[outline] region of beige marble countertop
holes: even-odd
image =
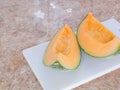
[[[97,17],[100,21],[103,21],[113,17],[119,21],[120,21],[120,0],[0,0],[0,90],[42,90],[42,88],[29,66],[22,54],[22,50],[27,48],[41,43],[50,40],[55,33],[60,28],[65,24],[68,23],[75,32],[80,22],[83,18],[88,12],[92,12],[96,18]],[[114,71],[101,77],[89,82],[74,89],[75,90],[120,90],[120,69],[118,69]]]

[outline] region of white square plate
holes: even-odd
[[[23,54],[31,68],[33,72],[42,86],[44,90],[66,90],[74,88],[87,82],[103,75],[120,67],[120,56],[119,54],[112,56],[104,58],[95,58],[90,56],[86,54],[82,51],[82,57],[80,66],[76,70],[72,71],[68,71],[56,69],[51,68],[44,66],[43,61],[44,54],[49,42],[46,42],[41,44],[24,50],[23,53]],[[116,35],[120,38],[120,23],[119,23],[114,19],[110,19],[102,23],[107,27]]]

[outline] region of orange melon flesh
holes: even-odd
[[[73,32],[68,25],[66,25],[59,31],[58,31],[51,41],[46,51],[45,57],[44,60],[44,64],[48,66],[50,66],[54,64],[55,62],[59,62],[60,65],[67,69],[74,69],[78,67],[80,62],[80,51],[79,46],[77,42],[75,34]]]
[[[84,50],[86,52],[90,55],[97,57],[103,57],[108,56],[115,53],[115,52],[119,50],[120,44],[120,40],[111,32],[103,25],[91,14],[93,13],[88,13],[87,17],[86,17],[80,25],[78,31],[77,35],[78,41],[80,45]]]

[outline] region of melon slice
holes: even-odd
[[[95,18],[92,14],[93,13],[88,13],[88,14],[84,20],[83,20],[78,29],[77,36],[79,44],[83,50],[87,53],[92,56],[99,57],[105,57],[113,54],[119,50],[120,48],[120,40],[109,30]]]
[[[79,66],[80,60],[80,51],[79,46],[77,42],[76,37],[74,33],[70,28],[68,25],[66,25],[60,30],[59,30],[53,38],[48,46],[48,49],[47,47],[44,59],[44,64],[47,66],[51,66],[57,63],[57,66],[59,62],[59,66],[60,65],[66,69],[75,69]]]

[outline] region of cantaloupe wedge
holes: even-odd
[[[55,64],[56,62],[63,67],[67,69],[76,69],[79,65],[81,56],[80,53],[80,49],[78,43],[76,39],[76,37],[74,33],[68,25],[66,25],[60,30],[59,30],[50,42],[47,49],[46,50],[45,56],[44,59],[44,64],[47,66],[51,66]]]
[[[92,56],[99,57],[105,57],[113,54],[119,50],[120,50],[120,40],[108,29],[95,18],[92,14],[93,13],[88,13],[88,14],[84,20],[83,20],[78,29],[77,35],[78,41],[82,49],[87,53]]]

